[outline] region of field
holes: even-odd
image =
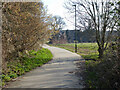
[[[81,55],[84,59],[89,60],[97,60],[98,58],[98,53],[97,49],[98,49],[97,43],[81,43],[77,44],[77,54]],[[76,45],[72,43],[70,44],[60,44],[54,45],[54,46],[66,49],[70,51],[75,52],[74,46]]]

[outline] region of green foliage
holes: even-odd
[[[88,59],[97,60],[99,58],[98,53],[91,53],[88,55],[81,55],[84,59]]]
[[[11,77],[9,78],[15,78],[19,76],[15,73],[13,74],[8,75]]]
[[[10,80],[15,78],[21,75],[25,74],[25,72],[28,72],[33,69],[42,65],[46,63],[50,60],[51,60],[53,56],[52,56],[51,52],[47,49],[42,48],[42,49],[37,51],[33,51],[33,50],[29,52],[29,56],[25,55],[21,58],[15,59],[17,60],[12,61],[7,64],[8,72],[6,73],[3,71],[2,79],[3,83],[6,82],[10,81]]]
[[[10,76],[6,74],[7,75],[3,75],[2,78],[4,80],[7,82],[11,80]]]

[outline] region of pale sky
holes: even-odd
[[[45,6],[47,6],[48,10],[48,14],[57,15],[61,16],[63,19],[64,17],[64,20],[67,26],[64,28],[62,29],[74,29],[74,25],[72,24],[67,20],[66,21],[65,17],[69,17],[68,16],[66,16],[70,14],[66,13],[66,9],[63,7],[64,3],[66,0],[41,0],[43,1]],[[74,18],[73,21],[74,23]]]

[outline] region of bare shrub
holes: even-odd
[[[51,24],[50,17],[51,16],[47,15],[46,10],[44,7],[42,2],[9,2],[7,3],[2,3],[2,23],[3,21],[2,28],[2,55],[3,65],[3,69],[5,69],[6,65],[6,61],[8,61],[8,62],[14,58],[22,56],[19,54],[21,53],[25,53],[26,49],[27,51],[35,49],[36,51],[39,47],[40,49],[40,45],[47,41],[50,36],[52,29],[50,31],[49,28]]]

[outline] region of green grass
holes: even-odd
[[[77,44],[78,48],[93,50],[97,50],[97,43],[79,43]],[[75,44],[73,43],[69,44],[60,44],[60,46],[64,45],[65,46],[73,46],[73,48]]]
[[[36,68],[37,67],[41,66],[51,60],[53,56],[49,50],[47,49],[42,48],[41,50],[35,51],[31,51],[30,50],[29,55],[23,55],[23,57],[21,58],[16,58],[16,59],[12,61],[7,63],[7,70],[8,68],[7,72],[4,72],[4,70],[2,76],[0,76],[2,79],[2,83],[3,81],[2,85],[4,86],[6,82],[8,82],[13,79],[24,74],[26,73],[24,72],[29,72],[31,70]]]
[[[78,52],[77,53],[83,57],[85,59],[93,59],[98,60],[98,50],[97,52],[98,48],[97,43],[79,43],[78,45],[77,43],[77,47],[78,51],[77,49]],[[72,44],[60,44],[54,45],[54,46],[66,49],[72,52],[76,51],[74,49],[75,44],[71,43]]]

